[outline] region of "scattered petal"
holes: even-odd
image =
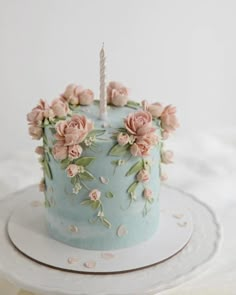
[[[102,176],[99,177],[99,178],[101,182],[101,183],[106,184],[110,183],[109,182],[109,179]]]
[[[128,230],[127,229],[124,225],[120,225],[117,230],[117,235],[120,237],[122,237],[128,234]]]
[[[184,214],[180,213],[181,214],[172,214],[173,217],[177,219],[182,219],[180,218],[184,217]]]
[[[70,232],[74,233],[78,233],[79,229],[76,225],[69,225],[68,228]]]
[[[78,262],[78,258],[73,257],[69,257],[67,260],[68,264],[73,264]]]
[[[84,263],[84,266],[87,268],[95,268],[96,264],[96,262],[94,261],[88,261]]]
[[[186,220],[185,222],[178,222],[177,225],[181,227],[185,227],[187,224]]]
[[[38,207],[43,206],[43,203],[40,201],[34,200],[36,201],[33,201],[30,203],[32,207]]]
[[[104,259],[109,260],[115,257],[115,255],[111,253],[107,252],[103,252],[105,253],[101,253],[101,257]]]

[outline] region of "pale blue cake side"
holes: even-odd
[[[138,183],[135,192],[131,197],[127,190],[136,179],[136,174],[125,175],[136,162],[143,159],[139,157],[119,156],[112,156],[108,154],[116,142],[111,135],[118,128],[122,127],[124,118],[131,112],[136,111],[131,108],[125,107],[121,108],[111,107],[108,111],[108,117],[105,127],[102,121],[98,119],[98,105],[93,105],[89,107],[81,107],[72,113],[82,114],[93,121],[96,129],[105,129],[106,131],[103,135],[96,140],[96,147],[84,149],[82,157],[94,157],[96,158],[92,163],[88,165],[87,169],[96,178],[90,181],[83,180],[83,188],[76,194],[72,183],[65,170],[61,168],[61,163],[55,160],[50,152],[48,154],[48,161],[52,176],[52,180],[46,177],[46,189],[45,196],[48,203],[46,214],[49,232],[51,236],[57,240],[75,247],[94,250],[108,250],[129,247],[150,239],[157,230],[159,221],[160,161],[160,146],[158,145],[151,150],[150,156],[144,158],[144,161],[149,161],[150,165],[150,180],[146,183]],[[88,193],[94,189],[101,191],[102,215],[101,217],[101,209],[94,208],[81,204],[84,200],[88,200]],[[54,139],[54,131],[52,127],[46,127],[45,132],[47,143],[46,149],[51,150]],[[143,191],[145,187],[153,191],[153,202],[149,204],[143,195]],[[102,219],[108,220],[109,226],[104,226]],[[114,165],[114,161],[118,161],[121,160],[119,165]]]

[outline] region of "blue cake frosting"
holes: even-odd
[[[148,157],[113,156],[109,153],[118,141],[111,135],[124,125],[123,121],[130,113],[138,111],[127,106],[122,108],[110,106],[108,112],[108,117],[106,122],[101,121],[98,116],[99,110],[97,103],[95,103],[90,106],[81,106],[73,110],[73,114],[84,115],[94,123],[94,130],[104,130],[103,134],[96,138],[95,146],[83,150],[83,157],[96,158],[86,168],[94,178],[93,180],[83,180],[83,187],[77,193],[75,190],[75,185],[68,176],[66,170],[62,169],[60,161],[54,159],[51,150],[55,141],[55,127],[50,125],[45,127],[44,144],[44,148],[48,152],[47,156],[48,168],[52,177],[45,177],[46,187],[45,196],[47,208],[46,212],[46,216],[49,232],[52,237],[62,242],[75,247],[94,250],[109,250],[130,247],[147,240],[151,238],[158,229],[159,217],[160,166],[160,143],[152,148]],[[150,178],[148,182],[148,187],[153,193],[153,199],[150,203],[144,198],[143,193],[146,184],[136,182],[137,186],[133,194],[127,191],[136,180],[136,173],[126,173],[139,161],[147,162],[150,168]],[[102,193],[100,199],[102,206],[102,210],[82,203],[88,199],[89,192],[95,189]],[[160,128],[157,128],[157,133],[160,133]],[[159,123],[154,121],[154,125]]]

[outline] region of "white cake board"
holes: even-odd
[[[161,206],[160,223],[159,229],[151,239],[138,245],[133,247],[110,251],[102,251],[86,250],[72,247],[51,238],[48,233],[45,218],[45,209],[43,205],[43,196],[35,192],[34,194],[28,193],[28,197],[22,206],[15,209],[8,223],[8,230],[9,236],[15,247],[27,256],[43,264],[60,269],[80,272],[107,273],[114,273],[135,270],[156,264],[169,258],[184,248],[191,236],[193,229],[192,219],[189,210],[180,205],[177,199],[173,198],[170,193],[162,196]]]
[[[164,202],[165,195],[170,195],[172,199],[177,199],[180,207],[184,207],[190,210],[193,219],[194,229],[190,240],[185,248],[171,258],[154,266],[139,270],[120,274],[110,275],[81,274],[54,269],[35,262],[19,252],[13,245],[8,237],[7,228],[7,223],[12,211],[24,202],[28,200],[29,195],[34,196],[33,199],[38,198],[37,186],[33,186],[26,189],[6,197],[5,200],[0,202],[0,276],[19,286],[23,289],[45,295],[131,295],[151,295],[176,286],[187,281],[208,268],[213,261],[212,259],[219,248],[221,238],[220,227],[214,213],[208,206],[197,199],[193,196],[185,193],[180,190],[165,186],[162,187],[161,200]]]

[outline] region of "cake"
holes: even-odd
[[[128,88],[117,82],[109,82],[107,89],[107,116],[105,120],[101,120],[99,113],[101,101],[94,99],[93,91],[74,84],[68,85],[62,95],[52,101],[50,105],[42,98],[39,103],[27,116],[29,127],[29,132],[33,139],[42,140],[43,144],[35,149],[39,153],[44,176],[39,185],[39,190],[45,193],[45,218],[47,223],[49,235],[60,242],[79,248],[93,250],[110,250],[131,247],[150,239],[158,230],[160,206],[159,198],[160,184],[166,177],[162,170],[162,164],[172,163],[174,152],[164,149],[164,142],[179,125],[176,116],[176,108],[170,105],[164,106],[159,103],[138,102],[130,100]]]

